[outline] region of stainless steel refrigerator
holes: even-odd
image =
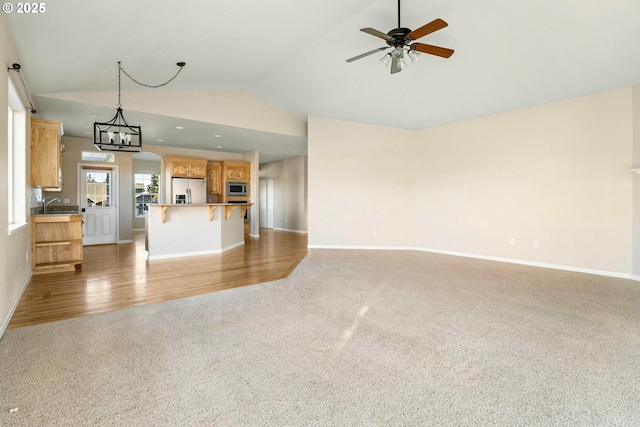
[[[206,179],[184,178],[172,178],[172,202],[178,204],[202,204],[206,203]]]

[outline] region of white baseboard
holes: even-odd
[[[6,317],[3,321],[2,325],[0,325],[0,338],[2,337],[12,317],[15,312],[23,294],[25,291],[32,277],[32,273],[29,273],[28,277],[22,286],[18,294],[15,299],[13,304]]]
[[[355,245],[307,245],[307,249],[336,249],[359,250],[417,250],[413,247],[397,246],[377,246]]]
[[[525,260],[480,255],[474,254],[440,250],[427,248],[416,248],[416,250],[426,252],[470,258],[516,264],[538,267],[568,271],[604,276],[617,278],[630,279],[632,278],[631,274],[602,270],[585,268],[572,266],[538,262]]]
[[[246,243],[243,241],[232,245],[225,247],[221,249],[208,250],[204,251],[186,252],[172,254],[148,256],[147,259],[151,261],[155,260],[186,257],[198,256],[205,255],[218,254],[235,248],[243,245]]]
[[[131,231],[136,232],[142,232],[146,230],[144,228],[140,229],[135,229],[135,228]]]
[[[131,239],[127,240],[118,240],[117,244],[128,244],[133,243],[133,240]]]
[[[250,234],[250,237],[254,238],[258,238],[261,236],[258,234]]]
[[[596,275],[616,278],[629,279],[640,281],[640,276],[623,273],[604,270],[593,269],[539,262],[516,259],[479,255],[475,254],[450,251],[418,247],[392,246],[371,246],[337,245],[307,245],[308,249],[334,249],[357,250],[410,250],[470,258],[531,266]]]
[[[302,234],[307,234],[307,231],[299,230],[288,229],[280,228],[275,228],[274,226],[273,230],[277,231],[281,231],[297,233]]]

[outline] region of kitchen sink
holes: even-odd
[[[60,215],[79,214],[80,212],[78,206],[70,205],[66,205],[57,206],[53,205],[51,206],[47,206],[45,215],[53,215],[57,214]],[[39,213],[42,214],[44,213]]]

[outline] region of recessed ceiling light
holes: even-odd
[[[159,139],[156,141],[160,142],[164,142],[164,140],[163,139]]]
[[[215,148],[222,148],[222,146],[218,146]]]
[[[185,128],[181,126],[176,126],[176,130],[177,129],[181,130]]]
[[[89,117],[94,118],[98,118],[99,116],[94,114],[90,114]]]
[[[215,138],[219,138],[222,136],[220,135],[217,134],[213,135]]]

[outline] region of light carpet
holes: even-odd
[[[0,341],[0,424],[10,426],[384,426],[542,425],[547,426],[640,425],[640,283],[627,280],[417,252],[312,250],[287,279],[114,312],[7,331]]]

